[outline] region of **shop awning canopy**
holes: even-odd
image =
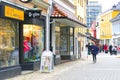
[[[91,36],[86,36],[87,38],[95,42],[99,42],[99,39],[96,38]]]
[[[52,15],[50,17],[50,18],[55,20],[55,22],[60,23],[62,25],[72,26],[72,27],[88,27],[84,24],[80,22],[80,20],[77,19],[77,17],[73,13],[67,10],[65,8],[57,4],[55,4],[55,3],[53,4],[53,12],[52,12]],[[61,23],[62,23],[62,24]]]
[[[81,36],[86,37],[86,35],[81,33],[78,33],[78,36]]]

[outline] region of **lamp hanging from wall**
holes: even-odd
[[[33,0],[19,0],[24,3],[28,3],[32,1]]]

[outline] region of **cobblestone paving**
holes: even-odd
[[[84,61],[82,60],[78,60],[65,63],[55,66],[54,71],[50,73],[40,73],[40,71],[36,71],[28,74],[18,76],[13,78],[7,79],[5,80],[120,80],[120,58],[117,57],[113,55],[114,56],[111,56],[107,54],[101,54],[96,57],[98,58],[97,63],[93,64],[92,61],[92,57],[90,56],[88,56],[88,59]]]
[[[86,64],[81,66],[80,64],[75,65],[74,67],[67,71],[60,74],[55,75],[51,77],[44,79],[45,80],[120,80],[120,58],[117,58],[119,57],[112,55],[114,56],[110,56],[107,54],[101,54],[103,55],[99,55],[98,58],[97,63],[94,64],[90,61],[92,60],[90,57],[89,61],[86,62]]]

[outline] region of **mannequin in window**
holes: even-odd
[[[31,38],[31,45],[33,49],[32,52],[32,56],[35,55],[36,55],[36,51],[37,41],[35,34],[32,33]]]
[[[25,37],[24,35],[23,48],[24,46],[24,58],[28,58],[28,52],[30,51],[30,47],[28,43],[29,41],[29,37]]]

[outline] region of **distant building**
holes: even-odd
[[[100,38],[103,44],[104,43],[109,44],[113,43],[112,38],[112,31],[114,26],[112,26],[112,22],[111,24],[110,20],[116,17],[120,12],[120,2],[116,5],[111,6],[112,8],[102,13],[100,17],[101,18],[100,23]]]
[[[120,46],[120,12],[116,17],[110,20],[112,24],[112,39],[111,39],[113,44],[117,45],[115,46]]]
[[[90,30],[91,28],[91,34],[95,39],[96,37],[96,21],[92,21],[92,24]]]
[[[101,8],[102,7],[101,4],[99,4],[97,0],[88,0],[87,11],[87,27],[90,28],[92,24],[93,21],[97,19],[96,18],[101,12],[102,11]]]

